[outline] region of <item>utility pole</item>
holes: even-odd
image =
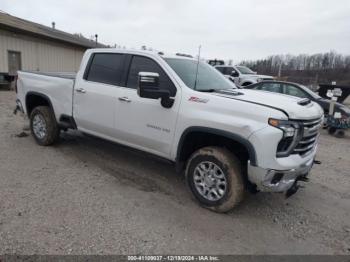
[[[280,78],[281,78],[282,64],[282,60],[279,65],[278,76]]]
[[[196,69],[195,81],[194,86],[194,90],[196,90],[197,83],[198,77],[199,65],[200,59],[201,49],[201,45],[199,45],[198,49],[198,53]]]
[[[95,44],[97,48],[98,42],[98,34],[95,34]]]

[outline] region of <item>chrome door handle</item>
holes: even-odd
[[[131,100],[127,97],[120,97],[118,98],[120,101],[127,102],[131,102]]]
[[[76,92],[82,93],[86,93],[86,90],[82,88],[78,88],[77,90],[76,88]]]

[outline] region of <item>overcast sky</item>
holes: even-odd
[[[324,52],[332,50],[345,54],[350,54],[350,0],[217,0],[86,0],[82,1],[76,0],[1,0],[0,9],[12,15],[50,26],[52,21],[56,21],[56,28],[71,33],[81,33],[87,37],[98,33],[100,42],[111,45],[117,44],[131,48],[139,48],[143,45],[167,52],[182,52],[196,55],[199,44],[202,44],[202,56],[208,58],[216,58],[240,60],[262,58],[272,54],[291,54]]]

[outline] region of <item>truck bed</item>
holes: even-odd
[[[17,86],[18,88],[18,96],[23,104],[24,102],[23,108],[26,114],[26,98],[29,95],[34,93],[43,95],[49,98],[55,113],[56,118],[59,122],[59,117],[62,115],[72,116],[73,94],[75,78],[76,73],[67,73],[59,72],[55,73],[35,72],[31,72],[19,71],[18,74]]]
[[[42,72],[24,71],[20,71],[23,72],[28,73],[41,75],[54,77],[58,77],[62,78],[71,79],[75,80],[76,76],[76,73],[74,72]]]

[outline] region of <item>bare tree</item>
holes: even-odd
[[[281,77],[282,76],[294,81],[306,84],[318,82],[325,82],[329,83],[332,81],[336,81],[339,83],[350,84],[350,55],[343,55],[333,51],[325,53],[321,53],[309,55],[307,54],[293,55],[289,54],[285,55],[273,55],[266,58],[253,61],[242,61],[241,64],[245,65],[262,74],[269,74]]]

